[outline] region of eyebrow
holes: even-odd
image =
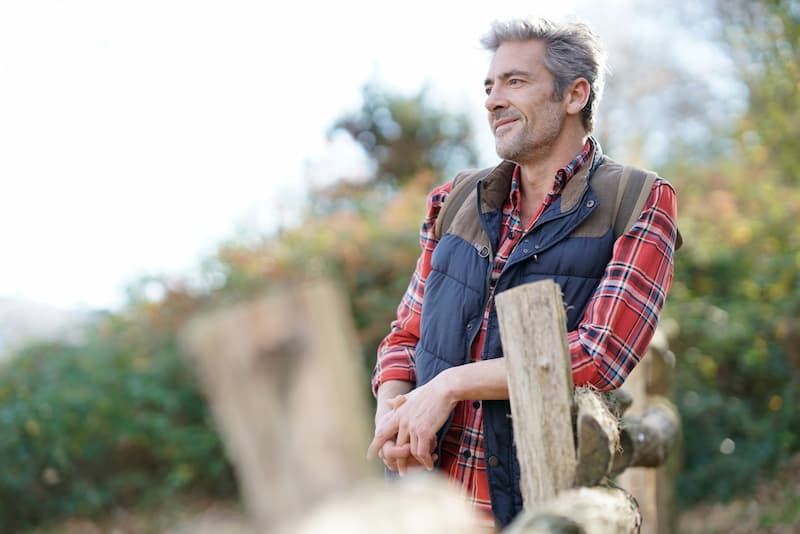
[[[531,77],[531,73],[527,71],[519,69],[513,69],[500,74],[496,77],[502,80],[506,80],[512,77],[517,76]],[[488,86],[493,83],[492,79],[486,78],[484,82],[484,86]]]

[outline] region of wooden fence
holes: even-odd
[[[327,282],[316,282],[263,296],[192,320],[182,336],[183,347],[199,370],[206,393],[236,471],[243,501],[251,519],[249,527],[225,532],[269,532],[310,534],[331,532],[368,533],[462,533],[487,532],[453,486],[437,476],[419,474],[387,486],[377,465],[366,464],[364,454],[372,432],[370,403],[348,307],[340,291]],[[555,532],[638,532],[667,532],[668,522],[663,510],[665,481],[650,469],[632,476],[630,485],[640,505],[624,490],[605,483],[629,467],[661,465],[678,432],[679,418],[668,400],[658,399],[648,405],[652,369],[631,381],[644,381],[630,397],[620,392],[604,397],[583,388],[573,392],[560,292],[554,283],[546,281],[515,288],[498,296],[497,305],[507,365],[515,437],[522,474],[521,487],[526,509],[504,534]],[[640,413],[619,419],[631,403]]]

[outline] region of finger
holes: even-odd
[[[401,446],[397,446],[394,441],[390,440],[385,443],[381,450],[382,455],[384,459],[388,459],[394,461],[399,458],[404,457],[408,457],[410,453],[410,447],[408,444]]]
[[[398,468],[397,463],[399,458],[408,458],[409,452],[409,445],[400,446],[396,446],[393,441],[390,440],[385,443],[380,452],[385,465],[391,470],[397,472]]]
[[[374,459],[377,454],[377,452],[387,440],[391,439],[398,431],[397,427],[398,425],[396,418],[390,418],[380,425],[376,430],[375,435],[367,450],[367,459],[370,460]]]
[[[418,460],[417,455],[419,439],[418,435],[413,431],[410,436],[410,452],[411,456]]]
[[[418,438],[416,445],[416,448],[412,448],[414,457],[428,470],[432,470],[434,466],[431,454],[431,439]]]
[[[400,425],[395,442],[397,446],[405,446],[408,452],[405,456],[398,458],[397,462],[398,472],[401,476],[405,475],[406,471],[408,454],[410,454],[410,448],[408,430],[405,425]]]

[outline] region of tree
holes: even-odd
[[[402,186],[423,170],[428,170],[440,177],[476,164],[477,156],[474,146],[472,126],[466,115],[445,109],[432,103],[425,87],[413,96],[401,96],[380,88],[374,82],[364,85],[362,106],[358,111],[345,114],[334,123],[331,130],[344,130],[362,147],[376,165],[371,186],[388,186],[394,188]]]

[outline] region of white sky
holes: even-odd
[[[325,131],[344,110],[357,108],[363,83],[376,76],[401,91],[412,92],[428,79],[442,99],[461,108],[473,107],[481,117],[482,83],[488,59],[477,43],[492,19],[533,14],[560,18],[574,2],[468,2],[405,0],[401,2],[286,2],[167,0],[149,1],[79,0],[61,1],[11,0],[0,4],[0,294],[60,306],[114,307],[122,303],[124,285],[143,274],[178,273],[193,267],[222,240],[233,236],[238,228],[268,228],[289,215],[288,207],[302,197],[305,164],[325,157]]]

